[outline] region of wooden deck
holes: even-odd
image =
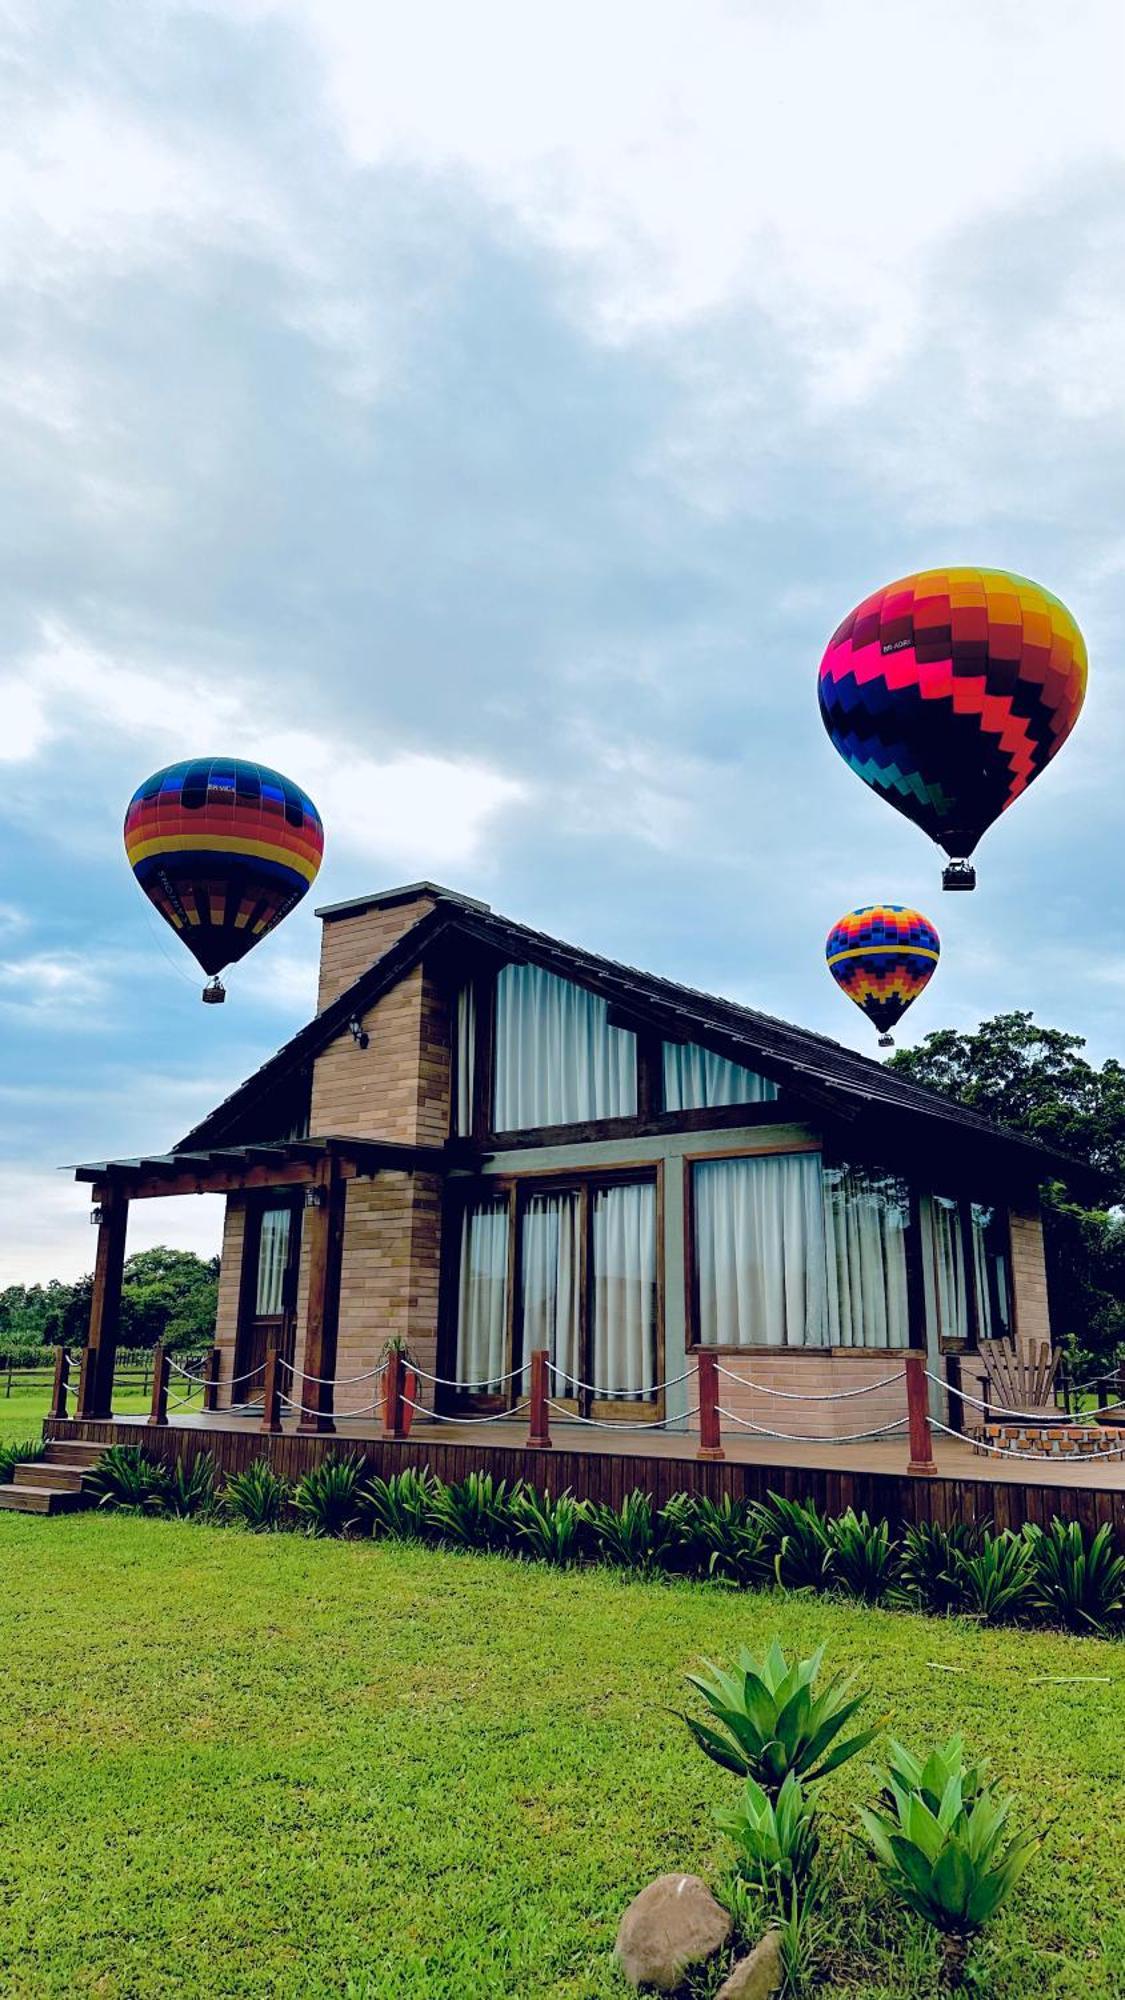
[[[682,1490],[763,1498],[771,1492],[812,1500],[832,1514],[853,1506],[898,1524],[926,1519],[943,1522],[991,1520],[998,1527],[1048,1522],[1053,1514],[1080,1520],[1090,1531],[1107,1522],[1125,1552],[1125,1462],[1121,1458],[1084,1463],[1045,1459],[1042,1465],[980,1456],[962,1439],[935,1438],[937,1476],[909,1476],[905,1438],[856,1444],[784,1444],[745,1435],[724,1435],[724,1459],[712,1462],[697,1456],[697,1434],[600,1429],[553,1419],[551,1448],[529,1448],[523,1421],[452,1424],[417,1420],[408,1440],[385,1438],[376,1419],[342,1419],[333,1435],[298,1434],[290,1422],[278,1433],[263,1432],[258,1416],[225,1413],[185,1414],[156,1427],[139,1418],[48,1420],[45,1429],[52,1438],[103,1443],[132,1441],[166,1460],[210,1450],[222,1472],[231,1473],[266,1455],[281,1475],[294,1479],[327,1453],[362,1450],[375,1474],[423,1464],[448,1481],[477,1469],[616,1504],[637,1485],[661,1501]]]

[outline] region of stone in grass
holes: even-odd
[[[728,1941],[732,1928],[730,1916],[714,1898],[704,1881],[696,1875],[666,1874],[653,1882],[635,1897],[621,1918],[615,1949],[622,1971],[634,1987],[646,1985],[668,1993],[676,1990],[689,1970],[713,1957]]]
[[[716,2000],[768,2000],[781,1989],[784,1973],[780,1931],[771,1930],[766,1933],[748,1956],[737,1963],[716,1996]]]

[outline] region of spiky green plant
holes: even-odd
[[[783,1587],[794,1590],[810,1589],[823,1590],[831,1587],[833,1549],[827,1523],[814,1502],[806,1503],[771,1493],[762,1507],[764,1544],[772,1547],[774,1568],[777,1580]]]
[[[312,1467],[299,1479],[293,1493],[293,1506],[306,1532],[312,1536],[341,1537],[356,1531],[361,1519],[360,1495],[367,1463],[361,1453],[345,1456],[328,1456]]]
[[[1006,1837],[1011,1800],[996,1798],[988,1786],[980,1783],[969,1799],[964,1788],[963,1745],[955,1738],[920,1766],[926,1784],[906,1783],[918,1760],[892,1765],[885,1775],[885,1809],[861,1809],[859,1817],[877,1865],[888,1886],[903,1902],[937,1929],[944,1942],[946,1978],[952,1986],[962,1983],[970,1942],[1007,1898],[1040,1840],[1032,1832]]]
[[[602,1503],[587,1503],[586,1516],[590,1539],[596,1554],[600,1559],[617,1567],[648,1573],[661,1568],[675,1551],[678,1535],[676,1518],[656,1509],[651,1495],[634,1488],[618,1508]]]
[[[777,1797],[789,1773],[811,1785],[863,1750],[879,1732],[879,1725],[840,1740],[842,1731],[867,1698],[867,1692],[853,1694],[854,1679],[834,1675],[818,1692],[813,1689],[823,1661],[823,1646],[806,1659],[789,1663],[776,1638],[760,1663],[743,1647],[734,1670],[727,1673],[707,1661],[708,1673],[686,1677],[701,1695],[719,1727],[687,1715],[681,1716],[701,1749],[715,1762],[741,1776],[752,1777],[772,1799]]]
[[[1125,1557],[1114,1553],[1111,1525],[1104,1523],[1088,1543],[1080,1523],[1053,1518],[1047,1531],[1034,1524],[1026,1524],[1022,1534],[1031,1551],[1030,1604],[1052,1621],[1078,1631],[1105,1631],[1125,1619]]]
[[[872,1523],[865,1510],[859,1514],[849,1507],[844,1514],[830,1520],[826,1525],[830,1548],[828,1573],[834,1583],[848,1594],[870,1603],[880,1602],[887,1595],[896,1574],[897,1548],[885,1519]]]
[[[512,1494],[507,1481],[487,1472],[473,1471],[458,1483],[436,1485],[430,1512],[431,1524],[442,1540],[450,1546],[471,1549],[509,1550],[513,1540]]]
[[[1031,1607],[1034,1576],[1031,1546],[1022,1536],[1006,1530],[996,1535],[986,1535],[977,1554],[958,1558],[957,1568],[961,1609],[986,1624],[1015,1620]]]
[[[428,1467],[421,1469],[408,1467],[387,1477],[375,1476],[364,1486],[359,1496],[360,1506],[375,1536],[395,1540],[424,1540],[430,1531],[438,1483]]]
[[[960,1734],[954,1734],[929,1754],[923,1762],[896,1740],[890,1739],[888,1747],[888,1780],[882,1801],[893,1811],[897,1792],[916,1792],[933,1813],[937,1813],[951,1778],[958,1777],[963,1805],[968,1808],[986,1784],[986,1761],[966,1764],[964,1740]]]
[[[947,1614],[961,1607],[965,1595],[960,1563],[979,1554],[985,1524],[955,1523],[948,1527],[932,1522],[920,1522],[905,1529],[899,1551],[896,1580],[890,1594],[892,1602],[938,1614]]]
[[[291,1492],[289,1485],[275,1473],[266,1459],[259,1459],[229,1479],[223,1492],[223,1508],[227,1517],[253,1532],[271,1532],[281,1527]]]
[[[773,1581],[773,1560],[776,1553],[763,1509],[756,1503],[723,1493],[718,1502],[705,1495],[686,1496],[690,1507],[684,1521],[701,1568],[714,1579],[742,1587],[760,1586]]]
[[[36,1462],[42,1457],[44,1447],[41,1439],[29,1439],[9,1442],[0,1446],[0,1485],[10,1483],[13,1477],[15,1468],[19,1464]]]
[[[750,1776],[734,1806],[715,1810],[715,1821],[737,1847],[735,1868],[742,1881],[757,1891],[776,1915],[784,1916],[790,1907],[793,1891],[802,1893],[811,1876],[819,1848],[815,1805],[804,1791],[798,1778],[790,1771],[776,1796],[772,1797]]]
[[[167,1473],[164,1496],[165,1509],[171,1515],[179,1519],[208,1518],[217,1511],[216,1468],[212,1453],[205,1452],[196,1456],[189,1465],[179,1458]]]
[[[84,1478],[84,1489],[96,1496],[99,1506],[137,1513],[156,1514],[164,1511],[168,1486],[168,1474],[165,1467],[136,1446],[115,1444],[108,1447]]]
[[[560,1567],[568,1567],[579,1555],[585,1516],[583,1505],[567,1490],[553,1499],[549,1489],[541,1493],[527,1486],[518,1486],[512,1494],[511,1511],[515,1549],[533,1559],[543,1560]]]

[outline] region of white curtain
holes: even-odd
[[[523,1212],[521,1228],[521,1269],[524,1387],[528,1386],[530,1372],[528,1358],[535,1349],[545,1349],[566,1380],[555,1378],[551,1393],[559,1396],[573,1393],[573,1384],[579,1373],[580,1202],[576,1191],[556,1194],[532,1195]]]
[[[261,1217],[255,1309],[258,1316],[279,1316],[284,1309],[284,1282],[288,1251],[291,1210],[286,1206],[264,1210]]]
[[[472,1131],[473,1093],[475,1066],[475,1036],[476,1014],[475,988],[471,982],[462,986],[457,995],[456,1018],[456,1100],[455,1131],[457,1136],[470,1136]]]
[[[635,1035],[609,1026],[606,1002],[578,986],[527,964],[503,967],[497,980],[495,1045],[494,1130],[501,1131],[635,1115],[637,1107]]]
[[[810,1153],[700,1162],[694,1167],[693,1180],[700,1342],[723,1346],[822,1346],[826,1341],[825,1244],[820,1154]]]
[[[709,1108],[774,1100],[778,1096],[777,1084],[698,1045],[664,1042],[663,1047],[663,1104],[666,1111]]]
[[[593,1384],[622,1399],[650,1399],[657,1379],[655,1187],[649,1183],[622,1185],[596,1191],[593,1201],[593,1265],[594,1275]]]
[[[824,1168],[824,1205],[827,1270],[828,1341],[832,1345],[867,1347],[909,1346],[906,1233],[910,1222],[909,1194],[905,1184],[892,1177],[866,1174],[854,1168]]]
[[[993,1233],[998,1221],[996,1208],[973,1203],[971,1209],[974,1277],[978,1322],[978,1338],[997,1339],[1007,1337],[1012,1329],[1006,1258]]]
[[[457,1364],[457,1381],[500,1389],[505,1367],[508,1243],[508,1206],[506,1200],[493,1200],[467,1209],[463,1220],[460,1274]]]
[[[934,1194],[930,1201],[931,1234],[938,1334],[945,1339],[967,1339],[968,1326],[965,1259],[958,1202]]]

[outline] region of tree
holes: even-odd
[[[204,1260],[194,1253],[161,1246],[129,1256],[123,1272],[120,1335],[123,1346],[148,1347],[163,1339],[166,1345],[195,1350],[212,1341],[216,1315],[219,1257]],[[87,1274],[70,1285],[57,1280],[31,1286],[12,1285],[0,1292],[0,1352],[18,1352],[57,1344],[80,1345],[87,1335],[93,1279]]]
[[[1125,1067],[1113,1058],[1097,1069],[1083,1056],[1084,1037],[1037,1024],[1029,1011],[998,1015],[970,1034],[947,1028],[930,1033],[918,1048],[899,1051],[889,1061],[898,1072],[1055,1149],[1081,1164],[1083,1175],[1048,1183],[1044,1191],[1044,1230],[1053,1327],[1058,1338],[1070,1346],[1079,1367],[1112,1363],[1125,1339]]]

